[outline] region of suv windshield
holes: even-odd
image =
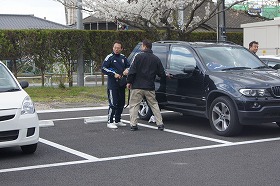
[[[1,62],[0,65],[0,92],[5,92],[10,91],[19,90],[19,88],[17,84],[14,80],[10,73],[9,72]]]
[[[210,71],[215,71],[238,70],[264,68],[267,66],[264,63],[251,53],[247,50],[245,48],[228,46],[215,47],[211,46],[212,47],[205,47],[197,48],[198,51],[200,55],[203,59],[203,61]]]

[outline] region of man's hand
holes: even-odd
[[[128,69],[129,68],[125,69],[123,72],[123,75],[128,75],[128,71],[129,73]]]
[[[126,87],[129,89],[131,89],[132,84],[131,83],[127,83]]]
[[[120,75],[116,73],[115,72],[114,76],[116,79],[120,79],[121,77],[121,75]]]

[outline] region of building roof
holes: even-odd
[[[226,28],[236,28],[240,29],[241,28],[241,24],[257,22],[259,22],[267,20],[266,18],[262,18],[257,16],[250,15],[244,11],[240,11],[232,9],[228,9],[230,10],[225,11],[225,16]],[[214,29],[216,29],[217,25],[217,19],[216,16],[213,17],[204,24]]]
[[[106,21],[104,18],[102,19],[103,18],[98,18],[93,16],[89,16],[83,19],[83,23],[96,23],[97,22],[102,23],[106,23]],[[111,21],[107,21],[108,22],[113,22]]]
[[[0,14],[0,29],[70,29],[71,27],[57,23],[43,19],[36,17],[33,15],[28,15],[8,14]]]
[[[256,27],[261,26],[259,27],[272,26],[280,26],[280,18],[274,18],[274,20],[273,20],[258,22],[243,24],[240,26],[243,28],[252,27]]]

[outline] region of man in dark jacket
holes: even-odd
[[[165,72],[162,64],[159,58],[153,54],[152,48],[152,44],[149,40],[144,40],[142,44],[142,52],[136,55],[130,67],[127,79],[127,88],[131,89],[130,102],[130,124],[133,131],[138,129],[137,123],[137,119],[139,107],[141,102],[145,97],[155,117],[157,126],[159,130],[164,130],[164,127],[159,107],[155,95],[155,85],[154,80],[155,82],[156,75],[162,78],[165,78]]]
[[[121,120],[121,114],[122,114],[125,103],[125,94],[126,82],[122,84],[123,76],[127,75],[130,64],[128,63],[127,58],[120,52],[123,50],[122,43],[119,41],[115,41],[113,45],[113,52],[106,57],[102,65],[102,72],[108,76],[107,85],[107,91],[109,104],[108,115],[108,120],[107,127],[110,128],[115,129],[119,127],[117,126],[126,126],[126,124],[122,123]]]

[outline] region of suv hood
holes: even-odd
[[[250,86],[256,87],[256,84],[258,87],[265,86],[280,86],[280,73],[277,72],[277,70],[244,70],[240,71],[239,69],[238,71],[230,70],[232,71],[218,72],[214,75],[220,78],[224,81],[228,80],[233,81],[237,84],[242,85],[242,84],[246,87],[252,85]]]
[[[19,90],[21,91],[9,92],[1,92],[0,95],[1,104],[0,105],[0,110],[11,109],[20,109],[22,106],[23,101],[27,94],[24,90]]]

